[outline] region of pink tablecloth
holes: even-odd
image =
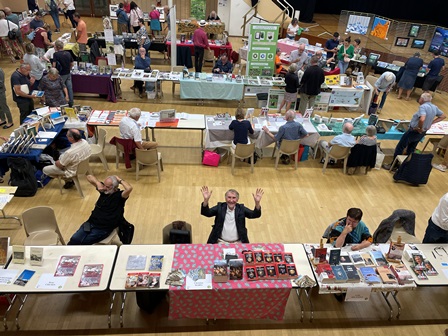
[[[229,281],[225,283],[213,283],[213,290],[187,290],[183,287],[170,286],[170,302],[169,319],[187,318],[215,319],[265,319],[282,320],[292,285],[289,280],[264,280],[249,282],[245,280],[240,281]],[[176,245],[172,268],[181,268],[187,272],[198,267],[206,268],[207,273],[212,273],[214,260],[222,258],[222,249],[227,247],[234,248],[242,259],[242,250],[253,250],[255,246],[264,246],[265,250],[284,252],[283,244],[231,244],[227,245],[209,244],[185,244],[183,245]]]

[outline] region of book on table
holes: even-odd
[[[225,260],[216,260],[214,261],[213,272],[213,281],[216,282],[226,282],[230,279],[229,278],[227,267],[227,261]]]
[[[339,259],[339,264],[344,265],[348,265],[353,264],[352,260],[351,260],[349,255],[348,252],[341,252]]]
[[[388,253],[387,254],[387,260],[393,262],[401,262],[403,255],[405,245],[401,240],[401,236],[398,236],[397,241],[395,242],[391,240]]]
[[[245,266],[244,271],[244,272],[246,276],[246,280],[251,281],[257,280],[257,276],[256,267],[254,266]]]
[[[232,280],[242,280],[243,278],[243,259],[231,259],[233,260],[229,260],[229,279]]]
[[[325,283],[331,283],[335,281],[335,276],[332,269],[330,264],[326,263],[321,263],[316,266],[316,271],[319,277],[318,277],[320,282]]]
[[[348,252],[349,256],[353,263],[356,267],[362,267],[366,266],[364,260],[359,252]]]
[[[433,276],[438,275],[438,273],[431,263],[430,261],[426,260],[424,261],[425,269],[425,273],[429,276]]]
[[[132,273],[128,273],[126,279],[125,288],[147,288],[149,284],[149,272],[134,272]]]
[[[413,278],[411,274],[407,268],[404,264],[399,264],[397,265],[391,265],[391,270],[401,285],[414,283],[413,282]]]
[[[360,277],[358,271],[358,269],[352,264],[345,264],[343,265],[342,265],[347,276],[347,282],[360,282]]]
[[[61,256],[54,275],[57,276],[73,276],[79,263],[81,256]]]
[[[348,278],[348,277],[344,270],[343,266],[339,265],[330,265],[332,270],[335,277],[335,282],[347,282]]]
[[[424,270],[422,269],[417,269],[416,266],[411,266],[411,270],[412,270],[419,280],[428,280],[428,278]]]
[[[398,282],[395,276],[388,266],[378,266],[376,270],[380,277],[383,283],[388,284],[395,284]]]
[[[365,253],[361,253],[361,255],[363,259],[364,263],[366,267],[370,267],[375,266],[374,258],[373,258],[369,252],[363,252]]]
[[[160,280],[161,274],[159,273],[149,273],[148,288],[159,288],[160,286]]]
[[[162,255],[153,255],[155,256],[151,256],[149,267],[149,271],[162,271],[163,263],[164,256]]]
[[[31,278],[34,275],[35,271],[25,269],[14,282],[15,285],[25,286]]]
[[[2,266],[6,264],[7,262],[8,250],[10,241],[10,237],[0,237],[0,266]]]
[[[380,278],[373,267],[360,267],[360,271],[363,277],[364,281],[365,282],[369,284],[381,283],[381,279]]]
[[[13,245],[12,250],[12,254],[13,260],[12,258],[13,263],[20,264],[24,264],[25,262],[25,247],[21,245]]]
[[[341,249],[339,248],[333,248],[335,249],[331,249],[329,253],[329,264],[332,265],[337,265],[340,263]]]
[[[374,260],[374,261],[377,266],[387,266],[388,264],[386,259],[382,252],[380,250],[378,251],[370,251],[370,254]]]
[[[126,268],[126,270],[144,270],[146,265],[147,256],[145,255],[130,255],[128,258]]]
[[[37,266],[41,266],[43,263],[43,247],[30,247],[30,265]]]
[[[83,271],[81,275],[81,278],[78,286],[81,287],[91,287],[98,286],[100,285],[101,277],[104,265],[102,264],[86,264],[88,265],[84,265]]]

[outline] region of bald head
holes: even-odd
[[[285,119],[288,121],[293,121],[295,118],[295,111],[293,110],[288,110],[285,114]]]
[[[5,7],[4,10],[4,12],[7,16],[11,14],[12,13],[10,8],[9,7]]]
[[[304,45],[303,43],[299,45],[298,50],[300,54],[304,52],[305,50],[305,43]]]
[[[353,129],[353,124],[348,122],[347,122],[343,125],[343,133],[350,134],[352,133]]]

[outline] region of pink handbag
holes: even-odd
[[[202,164],[205,165],[217,167],[219,164],[220,159],[220,155],[217,153],[207,150],[205,150],[203,156]]]

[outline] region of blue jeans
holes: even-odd
[[[56,29],[60,29],[59,12],[57,11],[53,11],[49,10],[51,11],[49,12],[55,24]]]
[[[381,101],[379,105],[379,109],[382,109],[385,103],[387,96],[388,93],[386,92],[382,92]]]
[[[100,229],[96,228],[92,225],[88,224],[88,222],[84,222],[80,227],[73,235],[67,245],[92,245],[99,242],[104,239],[108,237],[113,230],[107,229]],[[90,225],[90,231],[85,231],[85,225]]]
[[[343,61],[339,60],[338,65],[338,66],[340,69],[340,75],[345,74],[346,71],[348,67],[349,63],[347,63]]]
[[[431,216],[428,221],[428,224],[423,241],[424,244],[428,243],[429,244],[444,244],[448,243],[448,231],[444,230],[433,223]]]
[[[403,155],[403,152],[406,148],[406,154],[408,155],[414,152],[419,142],[425,135],[425,133],[419,133],[410,129],[404,133],[396,147],[394,154],[394,158],[398,155]]]
[[[66,74],[68,75],[61,75],[62,80],[65,85],[66,85],[69,97],[69,105],[72,106],[73,104],[73,90],[71,74]]]

